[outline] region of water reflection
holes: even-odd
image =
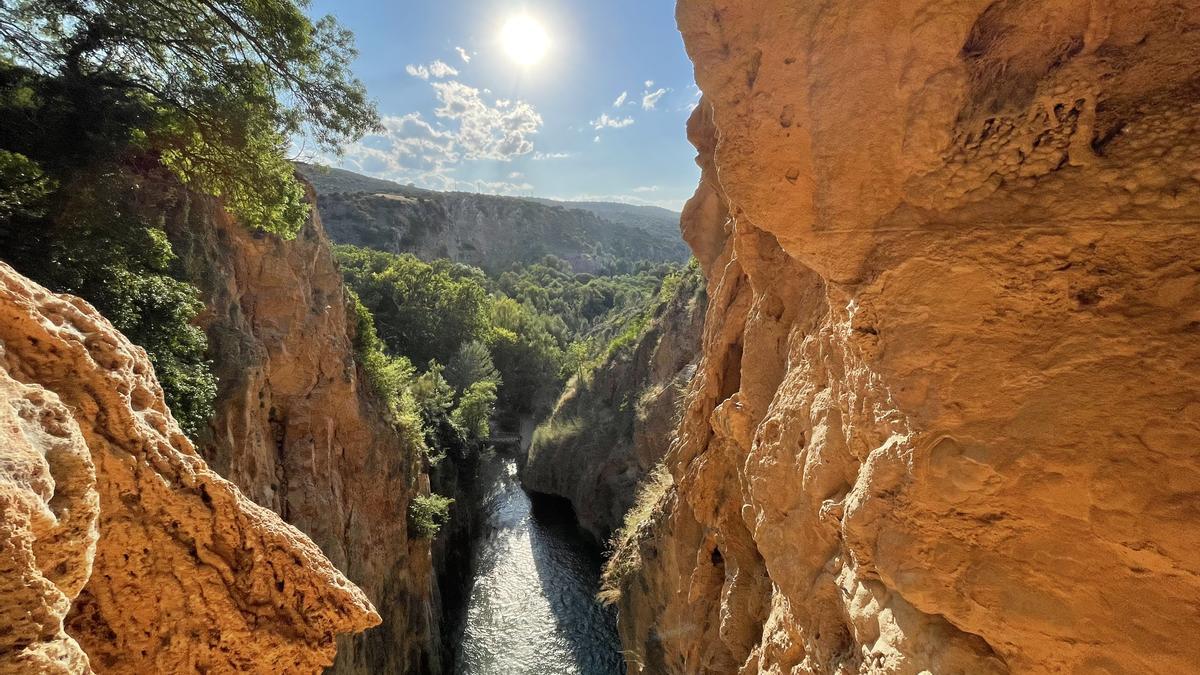
[[[515,459],[491,454],[481,459],[479,484],[492,486],[483,501],[484,523],[475,547],[474,578],[456,661],[462,675],[550,675],[554,674],[605,675],[625,672],[612,614],[593,600],[598,587],[599,559],[595,552],[576,530],[568,510],[554,503],[534,508],[519,484]]]

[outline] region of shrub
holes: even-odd
[[[452,414],[452,419],[468,438],[473,440],[486,437],[490,434],[489,420],[494,411],[495,404],[497,399],[497,383],[492,380],[482,380],[471,384],[464,392],[457,407]]]
[[[437,535],[442,526],[448,523],[450,518],[449,508],[454,503],[453,499],[436,494],[415,496],[410,503],[408,512],[410,532],[419,538],[432,539]]]

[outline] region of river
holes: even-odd
[[[482,525],[473,546],[472,580],[463,629],[456,656],[457,672],[463,675],[607,675],[625,672],[613,613],[595,602],[600,568],[599,552],[578,531],[566,502],[538,499],[535,505],[520,485],[516,459],[489,451],[481,457],[478,479],[486,491],[481,504]]]

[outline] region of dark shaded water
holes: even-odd
[[[520,486],[516,459],[487,452],[480,460],[479,484],[488,487],[482,502],[482,526],[474,548],[473,576],[463,630],[456,656],[457,672],[463,675],[606,675],[625,672],[612,612],[595,603],[600,566],[598,551],[577,530],[567,502],[538,499],[536,507]]]

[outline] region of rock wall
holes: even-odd
[[[643,260],[683,262],[688,251],[673,231],[663,231],[661,218],[640,218],[616,205],[598,204],[596,213],[579,204],[568,204],[514,197],[456,192],[440,192],[402,186],[335,169],[323,170],[303,163],[298,167],[317,188],[320,214],[332,238],[339,243],[363,246],[393,253],[411,253],[424,260],[447,258],[495,272],[506,270],[515,263],[534,263],[551,254],[568,261],[577,272],[595,272],[613,263]]]
[[[1200,462],[1200,3],[1188,1],[1024,0],[879,0],[812,3],[680,0],[676,15],[704,97],[690,124],[704,178],[684,215],[685,236],[708,271],[709,297],[701,362],[669,462],[675,485],[609,564],[609,583],[619,591],[620,629],[632,671],[652,673],[1190,673],[1200,661],[1200,644],[1193,639],[1200,593]]]
[[[638,484],[662,460],[672,439],[682,390],[694,373],[706,301],[701,275],[688,271],[671,296],[657,306],[650,326],[636,342],[612,354],[583,378],[573,378],[555,406],[550,417],[536,430],[521,477],[525,489],[568,498],[582,527],[603,544],[620,527],[634,500]]]
[[[375,604],[383,618],[381,627],[341,641],[334,673],[407,673],[441,671],[438,620],[429,541],[408,538],[407,513],[410,498],[429,487],[418,448],[406,444],[356,366],[346,292],[319,218],[313,215],[293,241],[251,232],[228,217],[209,200],[194,200],[167,228],[188,277],[200,288],[207,309],[199,318],[210,340],[210,352],[220,384],[216,416],[199,449],[210,463],[251,497],[309,535]]]
[[[364,630],[380,621],[364,594],[349,582],[309,539],[268,510],[256,505],[207,467],[171,417],[145,352],[131,344],[92,308],[76,298],[53,294],[0,263],[0,627],[0,673],[314,672],[333,661],[336,634]]]

